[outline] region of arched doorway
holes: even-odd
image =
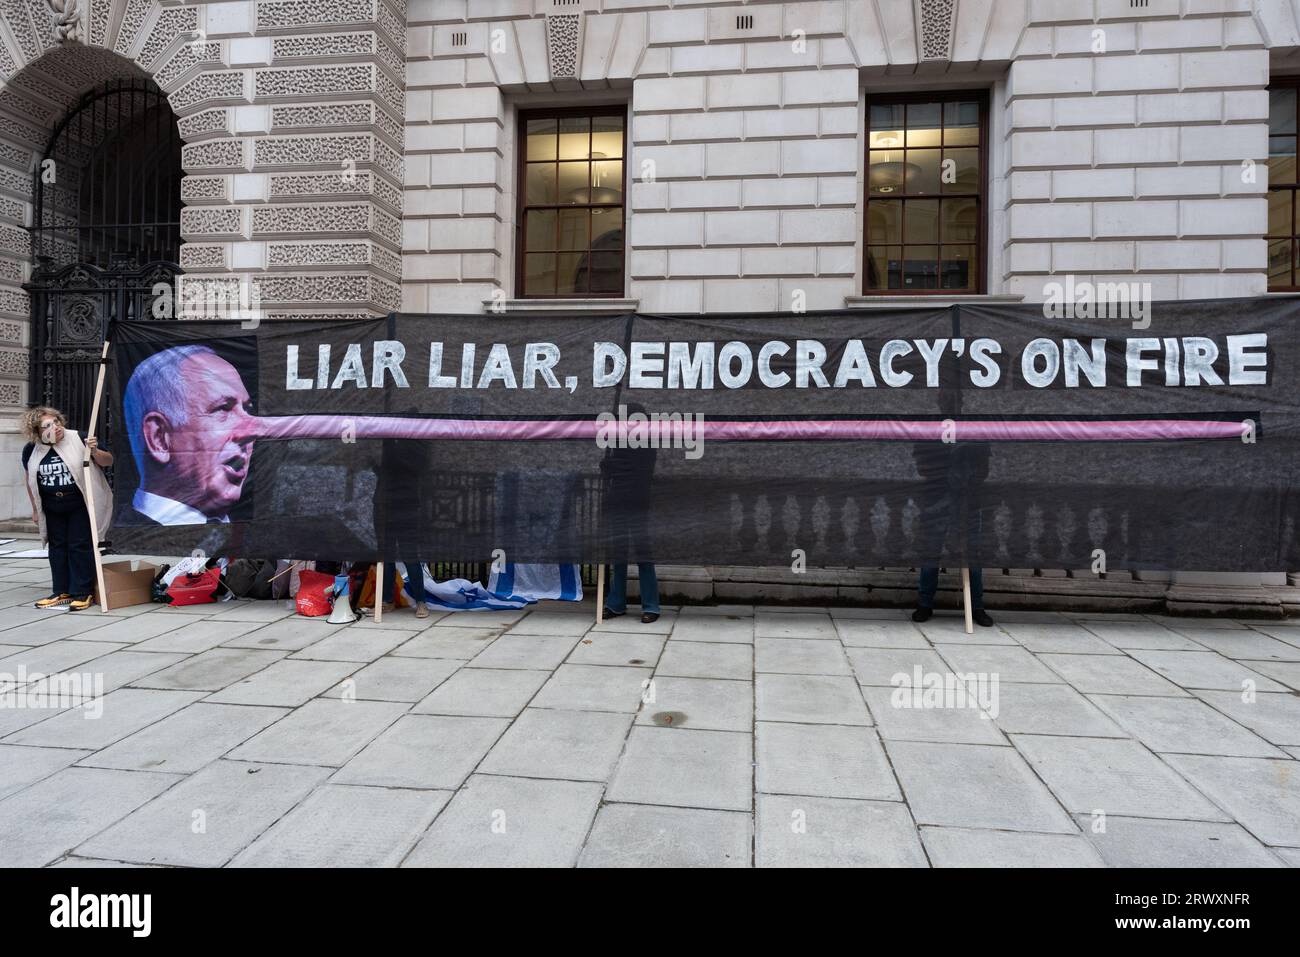
[[[110,79],[82,96],[57,123],[33,173],[32,279],[26,285],[32,304],[30,403],[60,407],[77,429],[88,425],[104,338],[114,320],[151,319],[158,285],[171,289],[179,272],[181,147],[175,118],[165,96],[148,77]],[[108,414],[101,414],[98,435],[107,446],[113,425]]]

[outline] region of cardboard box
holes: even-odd
[[[107,601],[102,606],[109,611],[120,608],[148,603],[152,600],[152,583],[158,572],[158,567],[147,562],[127,560],[103,563],[102,568]],[[99,603],[100,597],[96,588],[96,602]]]

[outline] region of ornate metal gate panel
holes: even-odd
[[[154,304],[160,292],[170,298],[178,268],[172,263],[156,262],[139,269],[125,266],[104,270],[88,264],[72,264],[28,286],[32,304],[32,378],[30,394],[37,403],[63,409],[73,427],[84,428],[88,423],[104,341],[110,322],[116,319],[128,321],[154,319]],[[104,402],[97,433],[106,448],[112,433],[111,402]]]
[[[113,80],[87,93],[57,124],[34,173],[35,213],[32,235],[33,269],[28,289],[32,307],[30,402],[60,407],[74,427],[84,428],[88,423],[104,337],[112,320],[154,319],[152,305],[163,283],[174,300],[175,277],[179,274],[181,147],[174,116],[163,94],[151,80],[143,78]],[[104,417],[97,431],[102,442],[109,442],[113,423]]]

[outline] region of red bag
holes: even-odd
[[[171,599],[170,605],[180,606],[215,602],[217,592],[220,587],[221,568],[215,566],[197,575],[179,575],[165,591]]]
[[[309,570],[299,571],[299,588],[296,598],[296,608],[298,614],[309,617],[317,617],[331,614],[335,575]]]

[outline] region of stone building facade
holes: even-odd
[[[181,140],[180,285],[247,283],[266,314],[337,318],[410,311],[573,310],[676,312],[858,308],[968,297],[1039,301],[1052,280],[1148,282],[1154,299],[1252,296],[1294,287],[1296,219],[1270,213],[1269,169],[1294,171],[1294,115],[1287,168],[1285,99],[1271,91],[1300,69],[1300,0],[469,0],[0,0],[0,454],[16,452],[15,415],[30,402],[32,236],[40,162],[55,125],[89,89],[114,78],[145,78],[166,94]],[[14,468],[3,484],[5,514],[22,517],[28,509]]]

